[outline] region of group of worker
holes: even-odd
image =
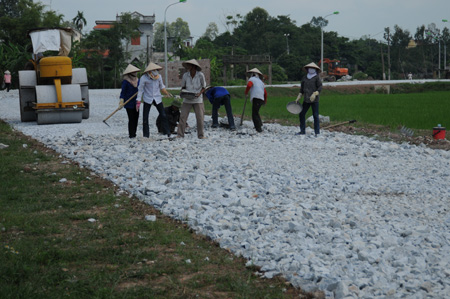
[[[176,133],[177,137],[181,138],[185,137],[189,113],[193,109],[195,114],[197,127],[197,138],[206,139],[204,132],[204,107],[203,96],[206,96],[212,105],[212,128],[219,128],[218,111],[221,106],[225,106],[228,122],[228,128],[234,131],[236,128],[232,111],[230,94],[224,87],[207,87],[205,77],[197,60],[193,59],[181,63],[186,70],[182,77],[180,97],[182,101],[175,98],[169,107],[164,107],[162,100],[162,94],[173,97],[166,89],[159,71],[163,68],[155,63],[149,64],[140,78],[136,75],[142,70],[130,64],[124,71],[119,105],[125,107],[128,117],[128,132],[130,138],[136,138],[140,107],[143,101],[143,137],[150,137],[149,128],[149,114],[152,104],[157,108],[159,114],[156,123],[159,133],[169,136]],[[319,75],[320,69],[314,62],[303,67],[307,74],[301,80],[300,91],[296,100],[297,104],[302,97],[304,98],[299,116],[300,124],[300,131],[297,135],[305,134],[305,116],[310,107],[313,109],[314,131],[316,135],[320,134],[319,115],[319,97],[322,87],[322,83]],[[252,106],[252,121],[257,132],[262,132],[262,122],[259,112],[261,107],[267,103],[267,93],[264,83],[264,76],[256,67],[247,72],[249,77],[245,91],[245,96],[249,96]]]

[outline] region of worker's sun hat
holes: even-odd
[[[10,74],[10,72],[11,71],[7,70],[3,73],[8,74]]]
[[[124,75],[132,73],[141,71],[140,69],[136,67],[131,64],[130,63],[124,71],[123,74]]]
[[[201,71],[202,69],[198,62],[194,59],[193,59],[186,61],[182,63],[183,67],[187,68],[189,64],[190,65],[193,65],[197,67],[197,70]]]
[[[321,71],[320,67],[318,66],[313,62],[312,62],[308,64],[303,67],[303,71],[304,69],[305,71],[309,68],[313,68],[317,70],[318,73],[322,72]]]
[[[246,72],[249,73],[255,73],[261,76],[263,76],[263,74],[256,68],[254,68]]]
[[[171,104],[172,105],[176,107],[181,108],[181,104],[180,100],[176,99],[174,99]]]
[[[162,68],[162,67],[156,64],[151,62],[147,67],[144,72],[147,73],[145,72],[149,72],[155,70],[161,70]]]

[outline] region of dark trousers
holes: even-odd
[[[135,108],[126,108],[126,110],[128,117],[128,127],[129,137],[131,138],[135,138],[136,136],[137,129],[139,116],[139,112],[135,110],[137,109]]]
[[[319,110],[319,102],[316,101],[312,103],[308,103],[304,101],[302,106],[303,108],[299,115],[300,123],[300,133],[303,134],[305,133],[305,126],[306,128],[305,120],[306,122],[305,116],[310,107],[312,108],[314,123],[314,128],[315,134],[320,134]]]
[[[12,83],[5,83],[5,87],[7,91],[8,92],[9,92],[11,84]]]
[[[252,103],[252,118],[254,125],[255,128],[257,132],[262,132],[262,122],[261,118],[259,114],[259,111],[264,102],[262,99],[253,98]]]
[[[215,98],[213,102],[212,113],[212,117],[213,125],[218,125],[218,110],[222,104],[223,105],[224,105],[226,110],[229,126],[231,128],[235,128],[234,118],[233,115],[231,106],[230,95],[226,95],[222,97]]]
[[[144,102],[143,119],[143,136],[145,137],[149,137],[150,133],[149,132],[149,115],[151,106],[155,105],[162,119],[163,128],[164,130],[164,134],[169,135],[170,137],[170,133],[168,123],[163,104],[162,102],[158,104],[156,104],[153,100],[153,103],[151,104]]]

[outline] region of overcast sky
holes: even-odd
[[[329,23],[324,31],[335,31],[340,36],[357,39],[364,35],[379,39],[383,38],[383,31],[386,26],[392,28],[397,25],[414,35],[418,26],[434,23],[441,30],[445,27],[450,28],[450,23],[444,23],[441,19],[450,19],[450,0],[322,0],[318,1],[292,0],[188,0],[184,3],[178,3],[179,0],[40,0],[41,3],[63,15],[67,21],[74,18],[78,11],[82,11],[88,23],[84,31],[90,31],[95,25],[95,20],[115,20],[116,14],[136,11],[144,15],[155,15],[156,22],[164,23],[164,14],[167,7],[173,3],[177,4],[171,6],[167,9],[166,22],[174,22],[179,16],[188,23],[192,35],[195,39],[203,35],[209,23],[214,21],[218,26],[220,33],[225,32],[225,16],[238,14],[245,15],[257,6],[266,10],[270,16],[287,15],[299,26],[309,22],[314,17],[325,16],[339,10],[339,15],[332,15],[328,17]]]

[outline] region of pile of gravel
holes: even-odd
[[[157,133],[154,123],[157,115],[155,108],[151,114],[151,138],[128,139],[126,113],[122,110],[108,120],[109,127],[102,122],[117,106],[119,90],[90,90],[91,117],[79,124],[38,125],[20,122],[17,91],[0,94],[0,117],[15,128],[53,148],[64,156],[95,172],[168,215],[186,222],[198,233],[209,236],[223,247],[248,259],[248,265],[260,266],[266,278],[281,274],[294,285],[308,291],[323,290],[328,298],[374,298],[397,297],[420,298],[431,297],[442,298],[450,295],[450,212],[450,152],[430,149],[426,147],[378,141],[370,138],[323,131],[316,139],[310,129],[305,136],[293,136],[298,128],[265,123],[263,133],[257,134],[248,120],[235,132],[210,128],[210,118],[205,116],[207,140],[197,140],[195,129],[183,139],[169,141]],[[188,121],[192,127],[196,123],[192,114]],[[140,123],[138,136],[142,136]]]

